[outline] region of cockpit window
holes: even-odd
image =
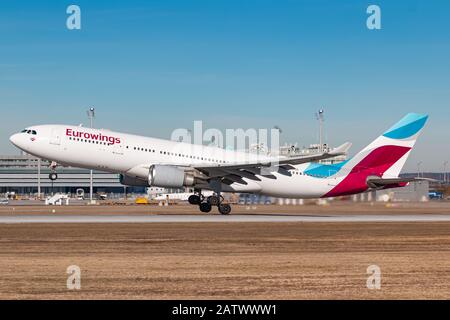
[[[25,129],[21,131],[21,133],[25,133],[35,135],[37,135],[37,131],[33,130]]]

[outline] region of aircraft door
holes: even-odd
[[[50,142],[50,144],[56,145],[60,145],[61,143],[61,130],[57,128],[53,128],[51,131]]]

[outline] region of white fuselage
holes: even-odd
[[[222,166],[239,163],[268,159],[268,157],[255,154],[230,150],[214,147],[177,142],[110,131],[63,125],[42,125],[31,127],[24,132],[13,135],[10,139],[14,145],[28,153],[38,157],[54,161],[62,165],[93,169],[126,175],[147,181],[149,172],[149,166],[156,164],[179,166],[190,166],[213,165]],[[249,192],[282,197],[301,198],[314,198],[323,196],[334,187],[343,179],[342,175],[331,177],[320,177],[308,175],[304,173],[310,164],[294,165],[295,170],[290,170],[290,175],[282,174],[274,170],[270,177],[258,176],[261,181],[257,181],[243,178],[248,184],[233,183],[222,190],[226,192]]]

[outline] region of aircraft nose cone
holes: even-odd
[[[15,134],[13,135],[9,138],[9,139],[11,143],[18,147],[19,147],[19,134]]]

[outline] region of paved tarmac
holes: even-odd
[[[289,215],[284,215],[276,213],[266,213],[259,215],[252,214],[246,215],[240,214],[227,216],[215,214],[207,215],[87,215],[62,215],[58,214],[52,215],[22,215],[0,216],[0,224],[39,223],[217,223],[232,222],[236,223],[241,222],[247,223],[270,222],[374,222],[450,222],[450,215],[429,214],[421,215],[337,215],[330,216],[313,214]]]

